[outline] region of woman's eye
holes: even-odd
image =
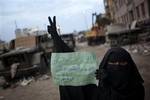
[[[128,64],[127,62],[108,62],[109,65],[119,65],[124,66]]]
[[[119,63],[122,67],[123,66],[127,65],[127,62],[121,62]]]
[[[109,65],[119,65],[119,62],[108,62]]]

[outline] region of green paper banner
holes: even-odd
[[[94,53],[86,52],[74,52],[72,53],[52,53],[51,60],[51,71],[53,80],[56,85],[69,86],[80,86],[90,84],[96,84],[95,72],[98,67],[97,58],[96,60],[96,55]]]

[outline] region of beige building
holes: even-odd
[[[121,23],[130,24],[135,20],[140,21],[145,20],[150,18],[150,0],[104,0],[104,1],[106,12],[107,14],[109,11],[110,15],[110,18],[114,20],[116,24],[117,23]]]
[[[106,13],[106,17],[112,20],[116,20],[113,18],[115,17],[114,14],[115,16],[114,12],[115,14],[114,9],[113,0],[104,0],[104,4]]]

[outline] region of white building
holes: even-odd
[[[39,30],[38,28],[27,28],[19,29],[19,28],[15,30],[16,38],[28,36],[36,36],[40,35],[47,34],[47,31],[43,30]]]

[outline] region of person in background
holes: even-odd
[[[98,96],[98,100],[144,100],[145,92],[144,88],[143,83],[144,82],[135,64],[130,55],[125,49],[118,47],[114,47],[110,49],[109,49],[105,55],[101,63],[100,62],[99,71],[98,69],[96,73],[96,77],[99,81],[98,88],[99,95]]]
[[[98,87],[94,84],[88,84],[90,85],[80,86],[59,86],[60,100],[97,100],[96,92],[97,88]],[[75,51],[69,47],[61,38],[58,34],[57,32],[56,23],[56,19],[54,15],[53,20],[53,22],[50,17],[48,17],[50,24],[47,28],[48,28],[48,33],[52,35],[51,36],[53,40],[54,46],[54,51],[52,52],[58,53],[73,52]]]

